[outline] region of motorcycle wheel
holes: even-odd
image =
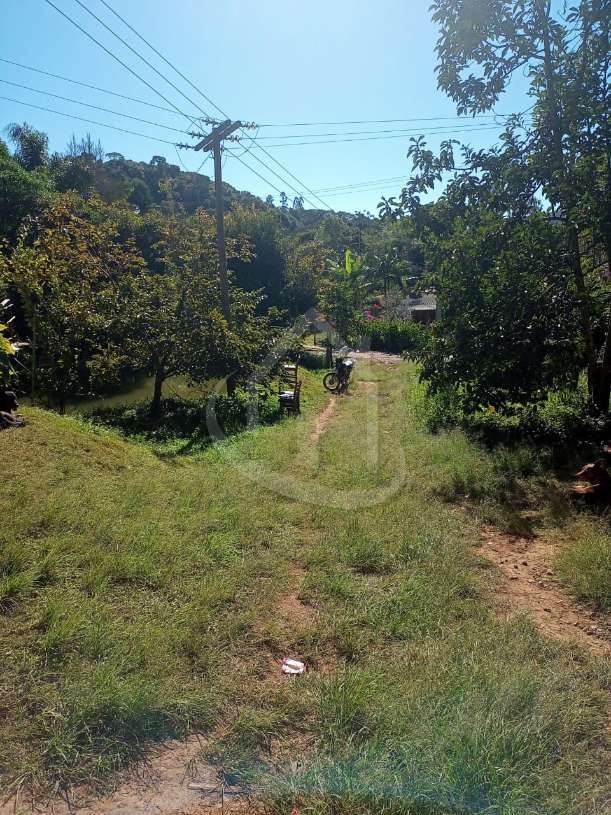
[[[337,392],[341,386],[341,382],[336,372],[330,372],[325,375],[323,379],[323,385],[326,390],[330,392]]]

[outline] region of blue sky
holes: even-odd
[[[455,117],[454,105],[437,87],[434,73],[436,30],[429,17],[429,0],[312,0],[296,4],[271,0],[224,0],[220,4],[201,0],[107,0],[128,21],[230,117],[279,127],[261,127],[257,134],[271,154],[334,209],[375,211],[381,195],[397,194],[400,181],[386,181],[350,191],[329,188],[408,176],[409,134],[392,133],[390,139],[293,146],[271,146],[312,140],[312,134],[358,132],[350,138],[369,139],[359,132],[401,128],[430,134],[427,139],[433,149],[451,134],[434,134],[431,129],[488,126],[493,129],[463,132],[462,138],[475,146],[486,146],[495,141],[499,129],[492,120],[461,120],[288,128],[291,123]],[[167,107],[166,103],[42,0],[11,0],[3,10],[0,57]],[[0,99],[0,124],[26,121],[49,134],[52,150],[63,150],[71,135],[92,132],[108,152],[117,151],[129,158],[148,161],[155,153],[179,164],[174,146],[63,117]],[[180,130],[192,127],[185,118],[63,82],[0,62],[0,79],[93,104]],[[172,141],[192,141],[187,135],[88,108],[0,82],[0,95]],[[185,113],[202,113],[134,56],[74,0],[52,0]],[[264,197],[278,187],[291,196],[303,187],[263,154],[256,150],[242,158],[265,178],[265,182],[231,156],[227,156],[223,176],[230,184]],[[85,4],[207,112],[214,109],[145,46],[98,0],[82,0]],[[518,80],[497,106],[500,113],[514,112],[528,107],[524,80]],[[205,156],[180,150],[183,166],[196,170]],[[280,179],[253,158],[254,153],[281,175]],[[212,174],[210,159],[201,172]],[[244,147],[232,145],[240,154]]]

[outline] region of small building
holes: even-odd
[[[408,297],[403,300],[396,306],[395,311],[396,316],[403,319],[407,319],[424,324],[430,324],[436,319],[438,315],[436,294],[431,293],[424,293],[424,294]]]

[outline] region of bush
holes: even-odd
[[[394,319],[380,319],[368,321],[359,321],[358,330],[363,337],[369,337],[371,345],[371,350],[397,354],[408,352],[417,357],[427,344],[430,334],[429,330],[424,326],[416,322]]]
[[[152,416],[149,402],[132,405],[98,409],[88,414],[86,418],[93,423],[118,429],[127,436],[140,436],[148,440],[160,442],[176,439],[204,438],[208,437],[207,422],[208,399],[202,399],[197,401],[173,398],[162,400],[159,416]],[[220,395],[215,396],[214,410],[218,424],[227,435],[237,432],[247,427],[252,415],[256,415],[258,423],[268,424],[278,419],[280,415],[279,399],[264,388],[258,388],[256,403],[252,393],[240,390],[236,391],[231,397]],[[257,413],[252,414],[253,406]]]
[[[296,362],[302,367],[311,371],[321,370],[326,368],[325,361],[325,357],[324,353],[316,353],[303,350],[299,350],[294,357]]]
[[[589,409],[587,394],[584,390],[579,389],[575,391],[551,391],[545,400],[531,404],[510,404],[501,409],[485,406],[471,412],[464,408],[460,393],[456,390],[444,390],[434,394],[425,395],[420,406],[424,421],[430,431],[436,432],[443,428],[458,426],[490,447],[501,445],[515,446],[526,442],[560,449],[570,442],[594,443],[602,441],[609,429],[608,422],[592,415]]]

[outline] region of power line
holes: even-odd
[[[91,108],[99,111],[126,118],[185,135],[185,131],[148,120],[144,119],[103,107],[91,104],[49,92],[41,90],[0,78],[0,83],[6,84],[61,100]]]
[[[35,109],[73,119],[90,124],[137,136],[142,138],[175,146],[175,142],[122,128],[112,125],[71,114],[66,113],[20,100],[3,96],[0,96],[0,99],[29,107]]]
[[[367,141],[388,140],[400,138],[404,138],[411,133],[406,131],[404,133],[392,135],[380,135],[369,137],[363,137],[343,139],[336,139],[316,141],[287,142],[268,145],[273,148],[282,147],[290,147],[310,145],[316,145],[340,143],[359,142]],[[418,130],[412,131],[411,135],[440,135],[445,134],[449,135],[460,132],[455,129],[432,132],[428,134]],[[473,132],[474,129],[477,132],[494,130],[498,130],[498,126],[489,126],[463,130],[462,132]]]
[[[356,120],[334,121],[310,122],[274,123],[268,123],[260,124],[259,127],[298,127],[321,126],[333,126],[354,125],[377,124],[406,123],[425,121],[447,121],[464,120],[468,117],[461,116],[441,117],[434,117],[395,118],[387,119]],[[480,114],[470,118],[476,119],[507,118],[506,114]]]
[[[350,131],[342,131],[310,134],[306,133],[294,134],[282,134],[271,136],[265,136],[255,137],[258,141],[262,140],[285,139],[292,139],[305,138],[310,139],[328,137],[341,137],[357,135],[378,135],[395,133],[400,134],[410,134],[423,132],[419,129],[392,128],[390,129]],[[431,128],[427,133],[444,132],[459,132],[463,130],[489,129],[500,125],[493,125],[489,123],[483,123],[479,125],[461,125],[454,127],[446,126]]]
[[[329,197],[336,197],[345,195],[349,195],[361,193],[369,193],[382,192],[388,189],[389,183],[384,185],[377,185],[369,187],[365,187],[356,189],[347,189],[342,191],[338,191],[327,193],[325,194]]]
[[[346,189],[351,189],[356,187],[390,183],[394,182],[398,182],[405,179],[405,175],[375,179],[368,181],[358,182],[342,185],[338,185],[333,187],[321,188],[317,189],[317,192],[333,192]]]
[[[251,156],[253,158],[263,166],[291,190],[299,195],[303,195],[302,190],[296,188],[276,171],[271,168],[268,164],[252,152],[253,147],[251,145],[250,147],[246,147],[244,152],[248,152]],[[241,157],[237,155],[229,149],[227,152],[234,158],[235,158],[242,163],[244,163]],[[317,208],[313,202],[306,198],[313,207]],[[282,192],[276,187],[277,192]]]
[[[193,123],[197,128],[201,125],[182,111],[176,105],[148,82],[134,70],[105,46],[72,18],[60,9],[50,0],[44,1],[51,6],[104,51],[167,103]],[[83,5],[80,0],[76,0],[80,5],[100,22],[114,36],[123,43],[146,64],[151,64],[109,27]],[[208,117],[210,116],[200,105],[194,102],[176,86],[168,80],[155,68],[152,69],[170,84],[186,99]],[[239,161],[267,184],[279,192],[279,188],[272,184],[243,160],[238,157]]]
[[[127,64],[112,52],[104,45],[71,17],[63,11],[50,0],[43,0],[48,4],[98,46],[113,59],[123,67],[130,73],[142,82],[152,91],[175,109],[179,113],[189,119],[195,126],[199,127],[199,123],[183,112],[170,100]]]
[[[190,119],[189,115],[174,108],[168,108],[140,99],[132,97],[110,90],[102,88],[47,71],[20,63],[5,59],[0,57],[0,62],[56,79],[74,84],[85,88],[117,97],[128,101],[137,103],[155,109],[170,113],[174,115],[179,115]]]
[[[173,70],[190,86],[197,92],[213,107],[226,118],[231,118],[196,86],[175,66],[144,37],[124,18],[108,3],[103,0],[99,1],[137,37],[143,42],[166,64]]]
[[[232,118],[215,103],[198,87],[193,83],[168,60],[147,40],[132,26],[122,17],[118,14],[106,0],[99,0],[109,10],[122,22],[143,42],[185,81],[210,104],[226,118]],[[320,198],[300,179],[289,170],[261,145],[255,143],[250,135],[246,134],[253,144],[273,161],[301,186],[301,188],[306,190],[311,194],[327,208],[331,210],[332,208]],[[281,178],[278,174],[271,170],[267,164],[250,151],[251,156],[279,178]],[[295,190],[285,179],[280,179],[292,189]],[[75,0],[78,4],[84,7],[81,0]],[[248,167],[242,159],[238,159]],[[298,194],[302,192],[297,190]],[[107,29],[111,30],[104,24]]]
[[[207,117],[209,114],[182,92],[177,86],[162,73],[150,62],[144,57],[91,10],[80,0],[74,0],[78,5],[91,16],[110,33],[122,43],[129,50],[149,67],[153,71],[176,91],[182,95],[189,102],[200,109]]]

